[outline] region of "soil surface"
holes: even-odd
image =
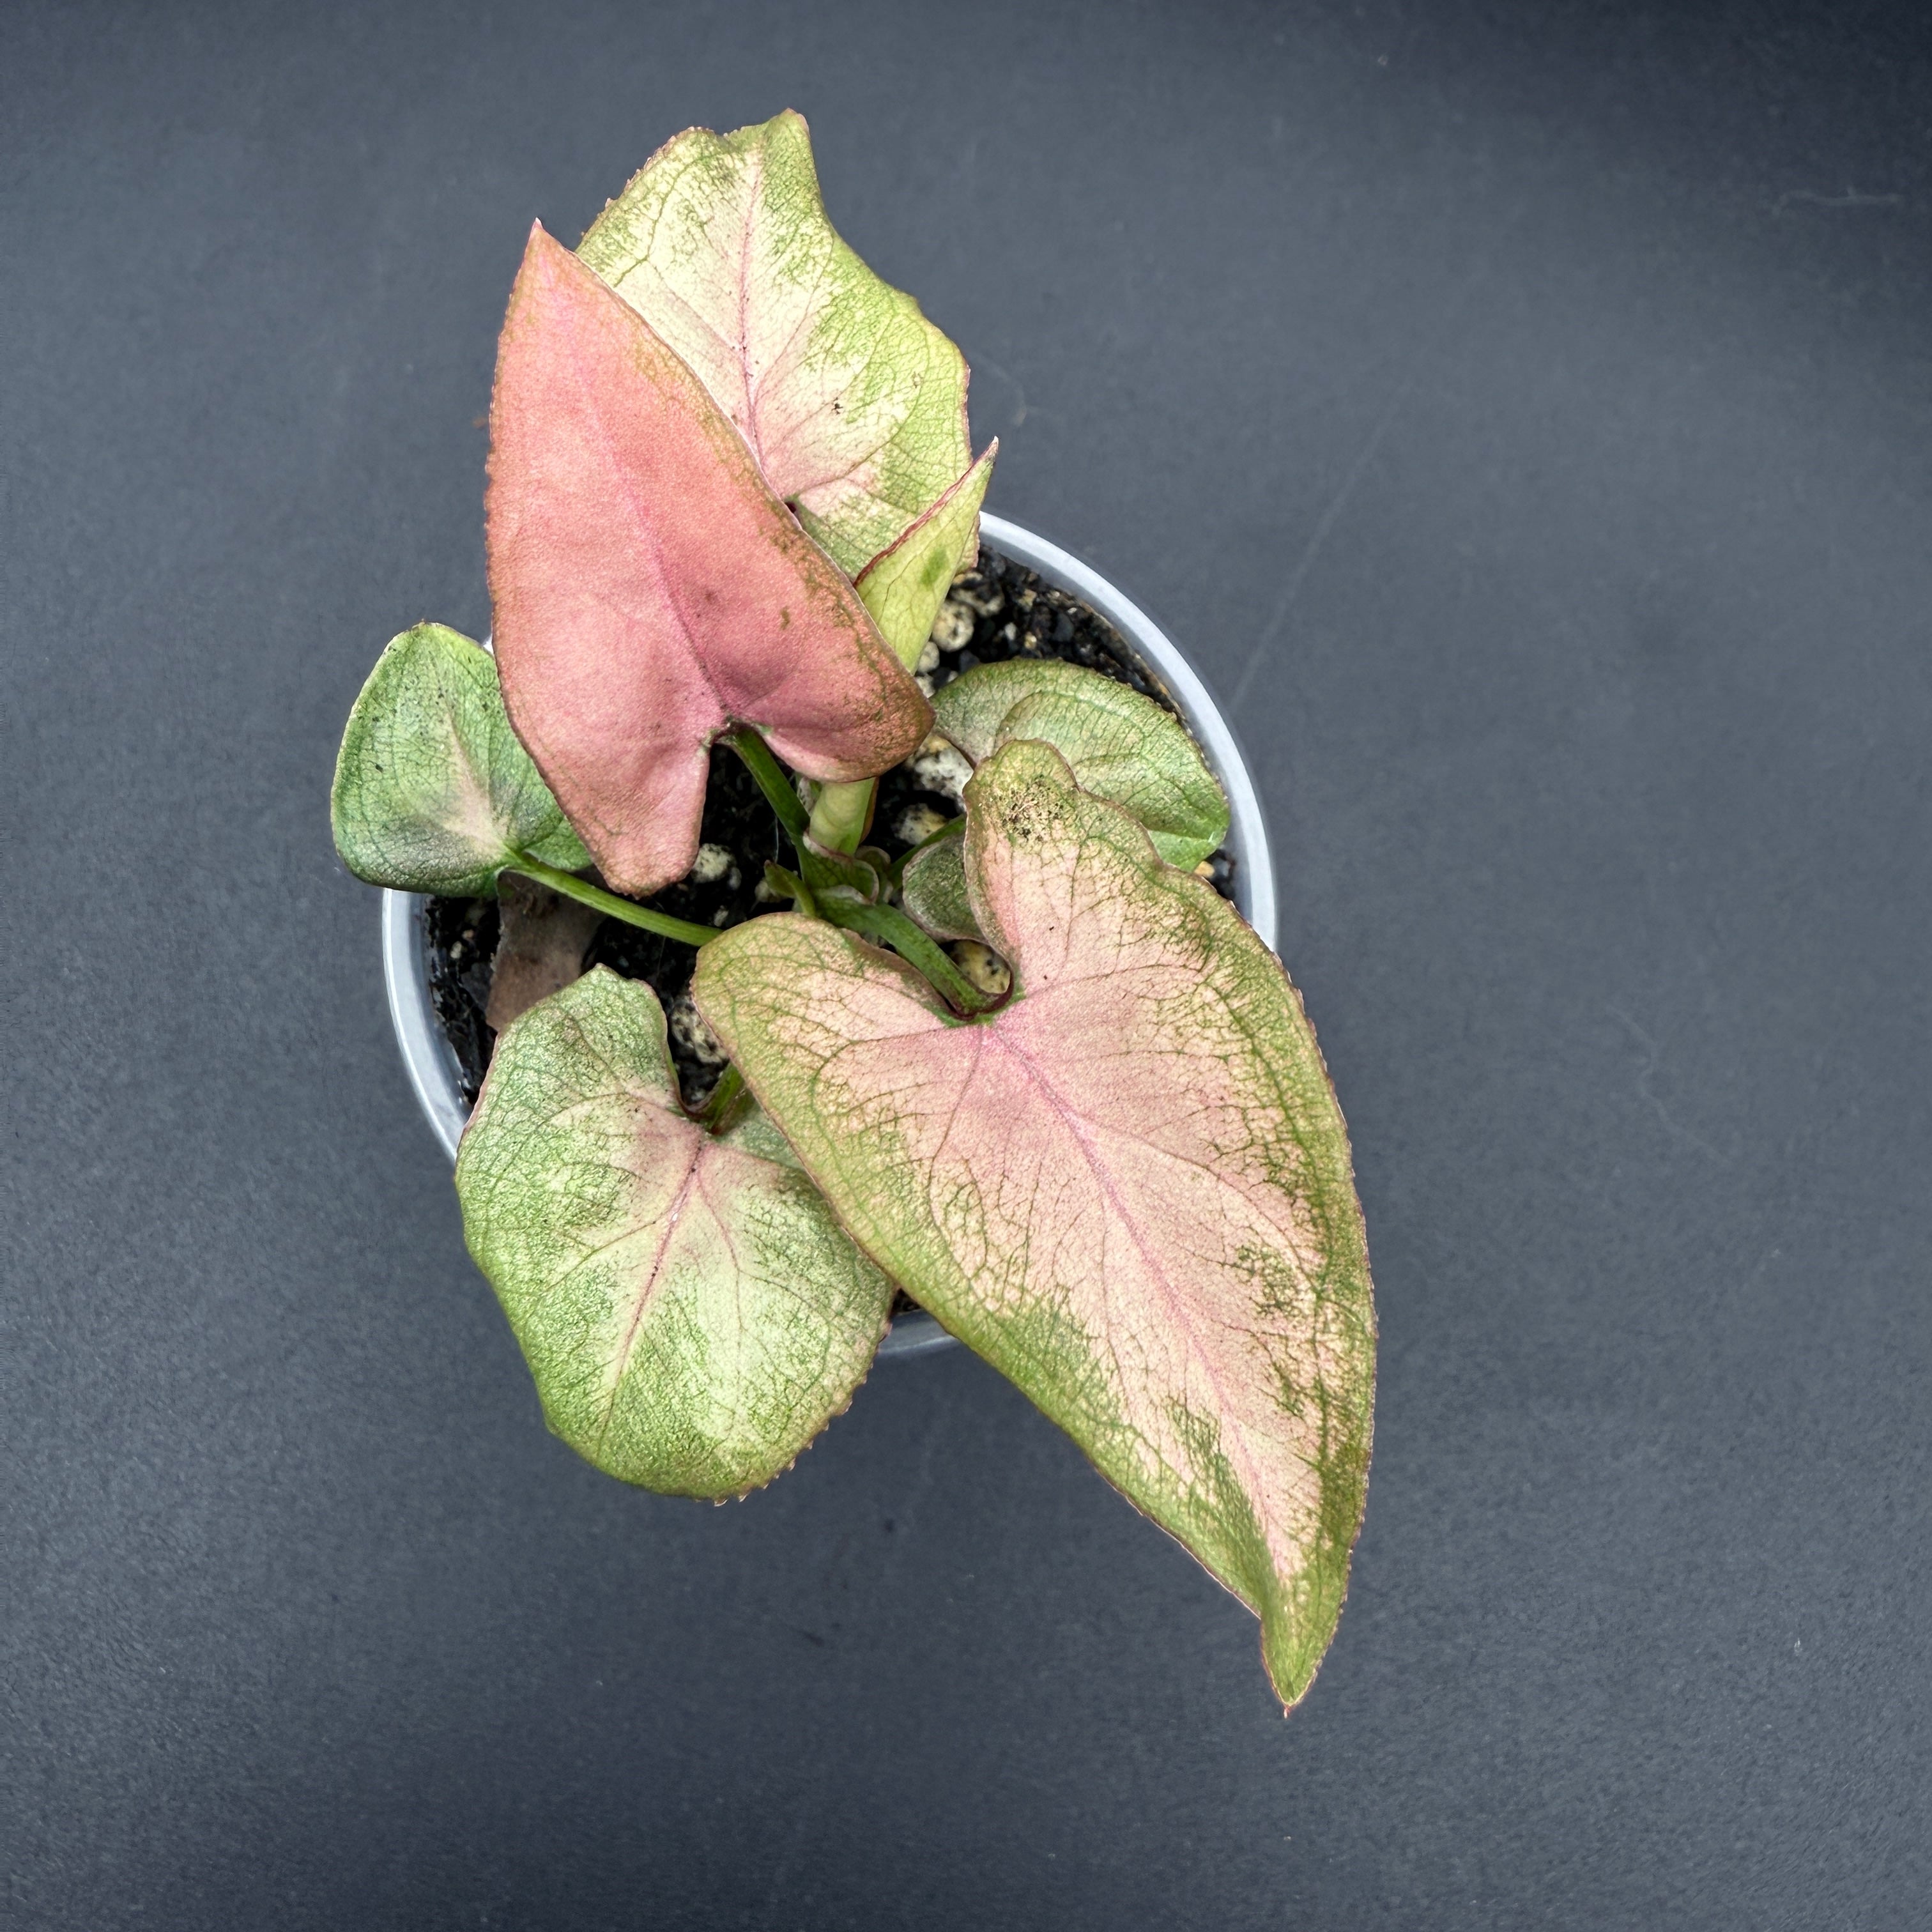
[[[979,567],[956,580],[920,666],[919,680],[930,692],[976,664],[1028,656],[1072,662],[1129,686],[1179,716],[1179,708],[1164,686],[1136,662],[1114,628],[1081,601],[1047,585],[1036,574],[983,548]],[[782,905],[762,895],[766,862],[789,862],[789,845],[748,770],[732,750],[713,748],[700,838],[706,850],[693,874],[644,902],[682,919],[723,928]],[[500,925],[495,901],[436,898],[428,905],[429,979],[433,1004],[458,1060],[465,1096],[473,1104],[486,1072],[495,1036],[484,1018]],[[672,1052],[687,1104],[698,1105],[720,1071],[686,994],[696,956],[693,948],[609,919],[596,930],[584,961],[650,983],[667,1010]],[[868,842],[896,859],[961,808],[944,787],[943,760],[914,759],[882,776]],[[1223,896],[1232,896],[1233,861],[1224,848],[1208,862],[1208,875]]]

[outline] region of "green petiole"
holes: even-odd
[[[759,733],[748,725],[730,733],[726,740],[742,759],[796,850],[801,848],[808,822],[806,811],[793,784]]]
[[[760,734],[742,726],[728,738],[754,776],[799,854],[802,874],[824,873],[823,859],[815,864],[809,841],[830,852],[849,854],[856,848],[872,811],[876,779],[823,787],[817,807],[808,816],[790,780]],[[766,878],[776,892],[794,898],[796,909],[893,947],[930,982],[957,1011],[967,1014],[984,1012],[994,1003],[966,980],[942,948],[903,913],[890,906],[856,902],[838,892],[814,892],[806,879],[775,866],[767,866]],[[964,821],[955,821],[933,837],[956,836]]]
[[[721,1131],[745,1089],[743,1075],[735,1063],[728,1066],[695,1118],[714,1135]]]
[[[820,899],[820,911],[829,921],[880,943],[890,944],[928,980],[958,1011],[968,1015],[984,1012],[998,1003],[968,982],[941,947],[902,912],[894,908]]]
[[[573,900],[641,928],[696,947],[702,947],[718,936],[718,928],[699,926],[640,905],[525,854],[517,854],[506,869],[514,870]]]

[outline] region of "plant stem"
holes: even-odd
[[[718,1132],[746,1087],[743,1076],[735,1062],[728,1066],[695,1118],[712,1133]]]
[[[812,891],[800,876],[774,863],[767,862],[765,874],[766,884],[776,896],[791,898],[798,912],[803,916],[814,918],[819,916]]]
[[[878,941],[890,944],[934,985],[958,1011],[968,1014],[984,1012],[997,1002],[968,981],[944,950],[903,913],[893,908],[820,901],[820,914],[831,922]]]
[[[877,780],[869,778],[845,783],[825,784],[822,788],[809,818],[810,836],[829,850],[845,853],[856,851],[871,817]]]
[[[742,727],[730,734],[727,740],[746,764],[796,848],[800,847],[807,827],[807,814],[794,787],[760,734],[751,727]]]
[[[700,948],[718,936],[718,928],[699,926],[640,905],[523,854],[517,854],[506,869],[514,870],[546,886],[560,894],[616,919],[670,939]]]

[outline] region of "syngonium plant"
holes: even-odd
[[[332,796],[338,849],[362,879],[421,893],[505,896],[506,927],[534,886],[697,950],[689,992],[729,1064],[700,1106],[685,1103],[652,988],[572,958],[502,1033],[456,1165],[466,1240],[525,1351],[549,1426],[602,1470],[658,1491],[722,1498],[776,1477],[852,1399],[904,1289],[1070,1433],[1106,1477],[1259,1616],[1265,1666],[1285,1706],[1304,1694],[1335,1628],[1365,1498],[1375,1323],[1345,1126],[1300,999],[1276,958],[1194,868],[1226,834],[1226,801],[1186,730],[1157,704],[1088,669],[1024,657],[967,670],[928,698],[913,674],[952,581],[974,559],[993,449],[971,456],[963,358],[911,300],[872,274],[825,218],[803,120],[790,113],[725,136],[693,129],[662,148],[571,252],[533,227],[502,329],[492,407],[486,530],[495,652],[428,623],[391,643],[352,710]],[[775,910],[717,931],[639,903],[688,873],[697,855],[710,748],[722,740],[746,760],[795,854],[767,872]],[[878,777],[937,732],[972,764],[961,813],[897,866],[865,842]],[[945,942],[990,946],[1008,972],[968,976]]]

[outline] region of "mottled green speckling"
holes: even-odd
[[[998,448],[997,440],[929,510],[860,573],[856,586],[880,629],[907,668],[916,668],[955,574],[976,560],[979,517]]]
[[[400,634],[388,644],[352,708],[339,752],[330,802],[337,850],[351,872],[368,882],[402,890],[456,896],[495,894],[496,876],[520,852],[567,872],[588,866],[589,856],[508,723],[492,656],[471,640],[440,625],[423,624]]]
[[[750,1490],[784,1471],[849,1400],[866,1372],[887,1322],[892,1285],[854,1245],[773,1127],[756,1113],[716,1138],[682,1111],[666,1051],[664,1013],[650,988],[599,968],[524,1014],[499,1039],[486,1085],[460,1148],[456,1178],[470,1250],[498,1295],[527,1359],[550,1428],[602,1470],[660,1492],[719,1498]]]
[[[1225,795],[1192,738],[1176,718],[1147,697],[1095,671],[1064,662],[1022,657],[974,668],[944,686],[934,699],[935,728],[977,764],[1006,742],[1030,739],[1050,744],[1068,761],[1082,789],[1125,807],[1142,824],[1162,857],[1176,866],[1192,867],[1215,850],[1227,836],[1230,815]]]
[[[1336,1626],[1366,1492],[1376,1335],[1367,1257],[1343,1122],[1298,997],[1276,959],[1202,879],[1164,863],[1127,812],[1078,788],[1067,763],[1047,744],[1017,739],[988,756],[967,788],[966,883],[976,923],[1014,968],[1015,997],[983,1021],[960,1021],[905,964],[821,923],[784,914],[741,925],[704,950],[692,986],[700,1009],[856,1239],[924,1304],[1070,1432],[1110,1480],[1260,1616],[1264,1663],[1285,1705],[1304,1694]]]
[[[941,940],[982,939],[966,889],[963,838],[955,834],[940,838],[910,855],[904,869],[901,890],[904,910],[924,931]]]
[[[668,142],[590,227],[578,251],[699,376],[748,442],[770,482],[848,576],[856,578],[968,470],[966,366],[957,349],[907,296],[879,279],[838,236],[825,215],[806,122],[790,112],[724,136],[695,128]]]

